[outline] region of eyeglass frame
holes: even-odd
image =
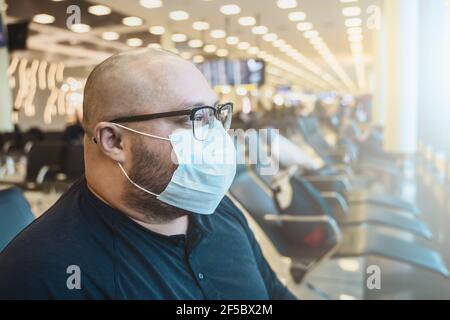
[[[108,122],[114,123],[135,122],[139,122],[158,119],[171,117],[184,116],[190,116],[190,121],[195,121],[194,116],[197,111],[203,109],[209,109],[213,110],[215,115],[216,119],[220,121],[218,116],[221,110],[225,107],[231,106],[231,114],[233,113],[233,109],[234,105],[231,101],[223,104],[217,104],[216,107],[206,105],[190,108],[185,110],[181,110],[168,112],[149,114],[133,116],[122,117],[116,118]],[[97,143],[96,139],[94,137],[94,142]],[[195,130],[193,125],[193,130]]]

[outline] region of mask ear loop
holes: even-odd
[[[167,141],[170,141],[170,139],[168,138],[161,137],[153,135],[139,131],[132,129],[116,123],[112,123],[116,126],[131,132],[142,135],[148,137],[154,138]]]
[[[159,195],[147,190],[140,186],[131,179],[126,172],[123,167],[120,163],[117,163],[120,168],[130,183],[139,189],[151,195],[158,197]]]

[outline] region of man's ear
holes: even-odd
[[[109,122],[100,122],[95,126],[94,131],[94,141],[99,147],[102,152],[108,157],[115,162],[121,163],[121,164],[125,163],[126,156],[124,151],[123,142],[123,130],[120,128]]]

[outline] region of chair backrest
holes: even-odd
[[[27,201],[24,196],[22,191],[19,188],[16,187],[4,190],[0,190],[0,252],[4,249],[11,240],[29,224],[34,220],[34,216]]]
[[[43,141],[39,142],[35,142],[32,146],[29,153],[27,159],[26,182],[35,182],[37,176],[39,172],[43,166],[60,166],[62,159],[62,154],[63,146],[62,142],[52,142]]]
[[[303,211],[287,212],[280,212],[273,191],[251,170],[241,172],[237,177],[230,188],[230,192],[237,200],[255,220],[270,239],[280,254],[290,257],[296,260],[303,260],[320,258],[334,246],[337,240],[332,231],[321,223],[305,223],[283,222],[275,223],[265,219],[265,215],[283,216],[283,214],[294,216],[301,216]],[[307,215],[306,211],[303,215]]]

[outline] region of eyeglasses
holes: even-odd
[[[222,124],[225,130],[229,129],[231,125],[233,110],[233,103],[226,103],[224,104],[220,104],[215,107],[209,106],[204,106],[194,107],[190,109],[168,112],[125,117],[117,118],[109,122],[115,123],[132,122],[138,122],[169,117],[189,116],[192,123],[193,134],[196,139],[202,141],[206,140],[210,131],[212,130],[215,120],[219,120]]]

